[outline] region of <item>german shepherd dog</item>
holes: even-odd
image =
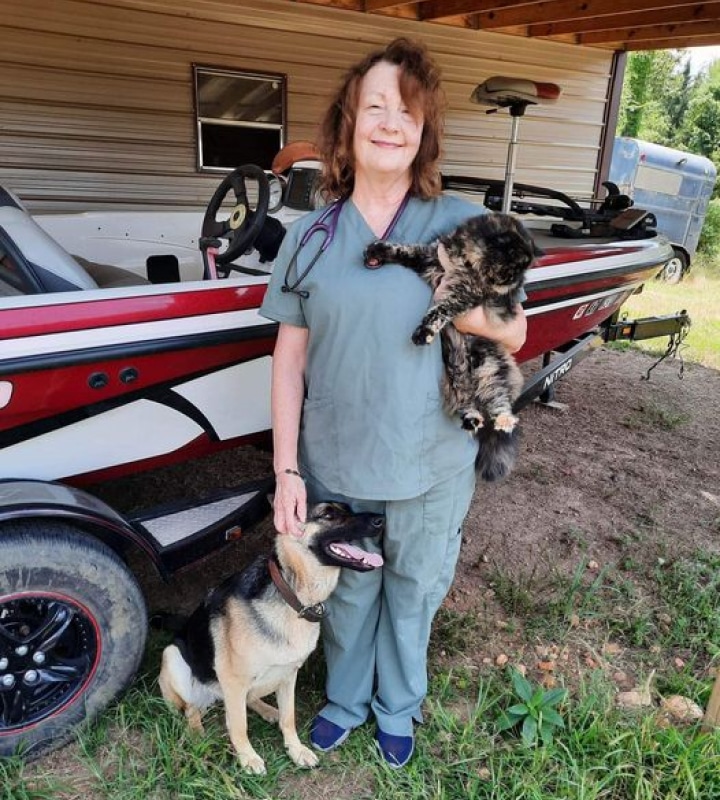
[[[449,412],[460,416],[463,427],[479,440],[480,446],[476,463],[479,474],[484,480],[493,481],[505,477],[513,469],[518,449],[516,425],[518,421],[512,407],[523,385],[523,377],[512,355],[499,343],[477,336],[463,335],[449,323],[458,315],[476,306],[482,305],[489,317],[507,321],[514,317],[518,293],[523,284],[526,270],[539,252],[526,229],[512,216],[500,213],[473,216],[453,231],[426,245],[399,245],[377,240],[365,249],[365,264],[371,269],[389,262],[397,263],[414,271],[434,289],[433,303],[412,335],[415,345],[428,345],[440,333],[445,370],[444,401]]]
[[[335,589],[342,567],[366,572],[382,566],[382,557],[356,547],[352,542],[380,535],[384,527],[384,516],[369,514],[352,514],[347,506],[337,503],[322,503],[309,507],[301,538],[288,535],[277,536],[272,554],[259,556],[253,563],[212,590],[186,622],[177,639],[163,651],[159,683],[164,700],[184,712],[191,728],[202,732],[202,713],[217,700],[224,700],[229,735],[242,766],[253,774],[265,774],[265,764],[249,742],[247,731],[247,706],[269,722],[278,722],[289,756],[300,767],[315,767],[318,757],[300,741],[296,731],[294,698],[297,673],[317,644],[324,603]],[[275,692],[277,709],[261,699]]]

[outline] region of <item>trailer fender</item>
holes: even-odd
[[[26,479],[0,479],[0,541],[2,536],[1,526],[4,521],[28,519],[53,519],[76,523],[78,527],[97,537],[122,556],[128,544],[133,545],[141,550],[144,555],[148,556],[157,568],[161,569],[157,553],[147,538],[114,509],[98,498],[87,492],[61,483]]]

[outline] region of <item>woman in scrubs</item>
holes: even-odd
[[[379,753],[392,768],[403,767],[414,750],[414,722],[422,722],[422,705],[427,689],[427,652],[432,621],[452,582],[461,542],[461,526],[473,497],[477,443],[443,410],[441,391],[443,368],[439,337],[429,346],[414,346],[410,337],[431,302],[431,290],[416,274],[396,264],[370,271],[362,264],[364,247],[380,237],[403,243],[430,242],[482,209],[462,199],[441,195],[439,165],[443,103],[439,72],[422,43],[398,38],[350,68],[329,107],[321,126],[322,187],[326,196],[340,201],[329,215],[327,209],[310,213],[289,227],[260,313],[280,323],[273,361],[272,408],[276,489],[273,518],[280,535],[299,535],[308,502],[339,499],[356,510],[386,514],[386,529],[381,541],[364,543],[383,552],[384,569],[363,573],[344,569],[323,623],[327,703],[311,724],[311,743],[322,752],[333,750],[372,715]],[[454,320],[459,330],[497,340],[514,352],[523,345],[526,330],[523,310],[508,324],[491,323],[479,307]],[[304,236],[321,217],[324,229],[300,246]]]

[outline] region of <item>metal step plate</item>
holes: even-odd
[[[270,478],[264,480],[249,482],[233,488],[219,491],[199,501],[161,506],[144,512],[130,521],[156,551],[164,570],[169,573],[199,560],[242,536],[269,513],[271,507],[268,497],[274,487],[274,479]]]

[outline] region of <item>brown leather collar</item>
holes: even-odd
[[[300,601],[282,575],[280,567],[274,555],[269,558],[268,564],[271,577],[275,585],[283,598],[293,610],[297,612],[299,617],[311,622],[320,622],[326,615],[326,610],[323,602],[310,606],[303,606]]]

